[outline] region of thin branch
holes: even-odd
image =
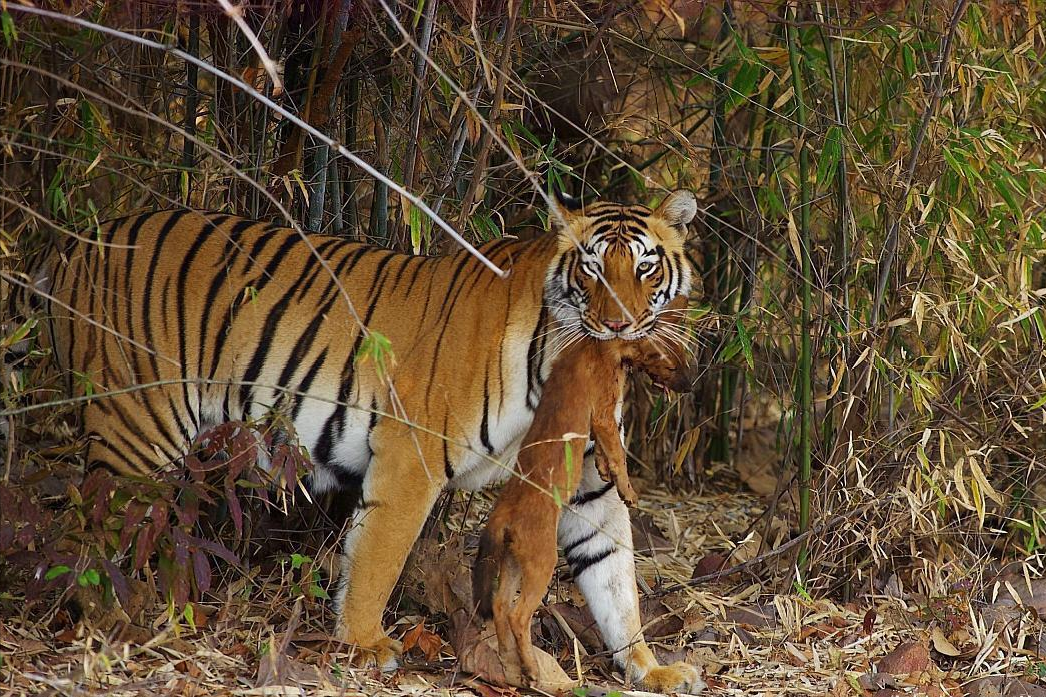
[[[283,88],[282,83],[279,77],[277,64],[268,54],[255,34],[247,24],[244,18],[242,6],[234,6],[227,0],[218,0],[225,13],[234,21],[249,41],[273,83],[274,87],[279,91]]]

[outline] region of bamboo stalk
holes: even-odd
[[[388,142],[389,134],[388,124],[391,120],[391,111],[392,85],[391,80],[387,78],[378,81],[378,119],[374,122],[376,158],[377,165],[385,176],[390,176],[392,167],[392,159]],[[370,219],[370,233],[375,243],[382,244],[388,240],[389,188],[387,184],[377,180],[374,185]],[[386,73],[392,69],[390,65],[385,68]]]
[[[376,154],[377,163],[385,177],[391,177],[393,169],[393,156],[390,142],[392,115],[392,104],[394,89],[392,78],[392,47],[395,37],[397,18],[390,13],[387,18],[386,32],[389,49],[377,79],[378,117],[374,123]],[[389,187],[384,181],[377,181],[374,186],[369,229],[374,242],[378,244],[386,244],[389,240]]]
[[[466,110],[460,108],[453,119],[450,131],[455,134],[451,141],[447,167],[443,178],[440,184],[440,194],[433,207],[434,211],[438,214],[447,196],[453,188],[459,162],[467,139]],[[469,93],[469,98],[474,104],[477,99],[483,83],[482,77],[479,77]]]
[[[252,120],[254,151],[252,176],[260,181],[264,175],[266,161],[273,153],[267,148],[269,131],[271,120],[271,112],[267,109],[258,109],[256,119]],[[257,188],[251,188],[251,216],[257,219],[263,218],[269,203],[263,196],[261,189]],[[272,55],[282,56],[288,31],[286,23],[277,23],[274,32]],[[265,93],[269,98],[274,94],[273,85],[271,81],[266,83]]]
[[[186,69],[186,82],[187,94],[185,104],[185,115],[184,130],[190,137],[186,138],[183,145],[182,164],[185,169],[184,175],[187,179],[183,203],[188,205],[192,186],[192,169],[195,164],[195,150],[193,137],[196,133],[196,119],[199,103],[198,66],[189,62]],[[198,11],[193,10],[190,14],[189,21],[187,50],[194,55],[199,55],[199,48],[200,20]],[[181,172],[176,177],[175,191],[181,191]]]
[[[426,0],[425,11],[422,20],[421,33],[414,59],[414,81],[410,112],[411,119],[409,130],[410,141],[407,156],[405,162],[404,187],[410,190],[414,187],[416,161],[419,155],[419,134],[422,108],[423,104],[424,83],[428,67],[428,63],[425,58],[430,49],[436,9],[438,4],[438,0]]]
[[[310,174],[308,178],[311,184],[308,213],[306,225],[306,229],[315,232],[320,232],[322,227],[326,196],[330,161],[329,154],[329,147],[323,144],[314,147],[310,165]]]
[[[754,213],[755,225],[746,225],[745,228],[751,230],[747,243],[741,268],[741,286],[739,302],[739,314],[746,314],[751,307],[756,281],[756,269],[759,262],[759,240],[765,228],[765,219],[759,214],[759,204],[755,189],[748,185],[747,190]],[[761,174],[768,185],[773,172],[774,157],[773,142],[774,128],[769,118],[763,117],[759,146],[752,145],[757,163],[756,182]],[[744,412],[748,388],[748,379],[740,381],[740,394],[737,399],[737,414],[734,445],[738,451],[742,447],[744,436]],[[776,81],[769,85],[763,98],[762,111],[769,113],[769,108],[777,99]],[[760,120],[753,116],[752,141],[759,130],[757,125]]]
[[[800,422],[798,476],[799,498],[799,531],[802,535],[810,529],[812,387],[811,321],[812,275],[810,223],[810,195],[808,182],[809,154],[806,139],[806,107],[804,99],[804,82],[800,59],[800,41],[795,23],[798,19],[798,11],[795,2],[789,2],[786,35],[794,95],[797,146],[799,165],[799,204],[800,214],[799,231],[801,262],[801,317],[799,371],[799,418]],[[800,574],[804,573],[807,560],[806,542],[800,548],[798,564]]]
[[[718,203],[713,208],[716,214],[710,217],[709,224],[714,242],[715,254],[709,255],[707,272],[714,272],[716,280],[715,288],[718,310],[724,317],[733,314],[732,304],[729,295],[729,276],[731,244],[725,239],[726,231],[720,222],[723,212]],[[727,147],[725,136],[725,112],[726,90],[721,79],[716,79],[713,88],[712,132],[713,148],[710,160],[709,189],[716,201],[722,200],[724,182],[724,160]],[[729,460],[730,450],[729,440],[732,406],[737,376],[736,370],[724,366],[719,379],[719,392],[715,417],[716,427],[710,443],[709,457],[714,461],[725,462]],[[730,32],[731,24],[730,3],[724,3],[717,44],[722,47]]]
[[[328,181],[331,191],[332,211],[331,232],[339,234],[344,230],[345,224],[342,203],[342,186],[337,159],[329,161]]]
[[[957,0],[954,7],[934,71],[934,88],[920,120],[919,127],[914,138],[904,177],[904,196],[899,200],[903,203],[911,190],[920,154],[930,123],[936,115],[943,93],[953,42],[959,23],[966,11],[970,0]],[[888,221],[884,257],[881,263],[872,308],[871,325],[878,326],[881,309],[898,247],[898,235],[901,216],[896,214],[884,216]]]
[[[510,0],[506,29],[498,71],[492,105],[488,118],[491,128],[484,131],[469,186],[462,203],[458,224],[459,229],[464,229],[468,221],[480,185],[485,178],[485,172],[493,139],[493,130],[496,126],[504,93],[505,84],[508,80],[508,73],[520,4],[519,0]]]
[[[842,332],[836,336],[840,349],[843,374],[839,389],[826,403],[822,434],[829,462],[833,462],[850,441],[850,432],[845,430],[845,415],[839,407],[850,393],[851,377],[849,369],[851,350],[852,309],[849,282],[851,210],[848,182],[847,153],[845,135],[848,131],[848,106],[849,100],[845,58],[845,42],[838,42],[844,63],[842,79],[837,68],[834,43],[825,27],[831,22],[830,9],[816,3],[815,10],[818,22],[818,30],[824,50],[830,79],[834,121],[840,132],[839,159],[835,175],[834,190],[836,205],[836,253],[833,257],[832,283],[837,287],[837,301],[840,305]],[[849,600],[853,592],[852,575],[844,575],[843,596]],[[852,566],[850,554],[846,554],[841,562],[842,566]]]
[[[346,147],[352,150],[356,150],[360,96],[360,78],[353,72],[348,84],[348,111],[346,119]],[[351,230],[353,235],[359,236],[360,232],[357,198],[355,188],[352,183],[354,169],[351,163],[346,163],[346,184],[343,188],[343,193],[347,191],[346,202],[346,214],[347,226],[346,231]]]

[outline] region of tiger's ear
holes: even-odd
[[[693,220],[697,212],[697,203],[695,194],[688,190],[681,189],[673,192],[666,198],[654,213],[671,226],[683,228]]]
[[[561,226],[560,219],[568,225],[575,219],[583,215],[583,203],[581,199],[573,197],[561,191],[556,190],[554,199],[549,202],[549,212],[553,230]]]

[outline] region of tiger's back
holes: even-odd
[[[521,272],[500,280],[466,253],[436,258],[407,255],[335,237],[301,235],[291,229],[220,215],[170,211],[114,221],[104,233],[104,246],[78,241],[53,270],[51,340],[60,363],[98,396],[83,409],[83,425],[90,438],[88,463],[143,476],[180,458],[189,442],[205,427],[235,418],[261,418],[272,408],[290,417],[316,464],[354,473],[364,466],[378,413],[390,413],[390,388],[374,361],[357,360],[365,338],[361,325],[387,338],[394,355],[409,356],[408,371],[387,365],[398,402],[409,420],[493,451],[498,409],[490,409],[493,394],[513,402],[523,387],[513,384],[515,357],[501,356],[501,347],[530,339],[501,341],[503,334],[535,333],[543,286]],[[487,245],[483,251],[497,263],[518,267],[551,255],[555,245],[502,240]],[[486,401],[480,433],[467,433],[468,414]],[[448,450],[443,468],[452,475],[455,454]],[[463,356],[479,370],[460,371]]]

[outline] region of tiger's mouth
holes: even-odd
[[[619,332],[603,330],[598,330],[585,325],[585,333],[596,339],[603,341],[617,340],[632,341],[646,338],[649,332],[645,330],[635,329],[628,331]]]
[[[646,338],[654,327],[654,323],[641,320],[629,322],[626,326],[614,329],[604,325],[609,324],[591,316],[583,315],[581,322],[583,330],[590,336],[602,341],[615,340],[633,341]]]

